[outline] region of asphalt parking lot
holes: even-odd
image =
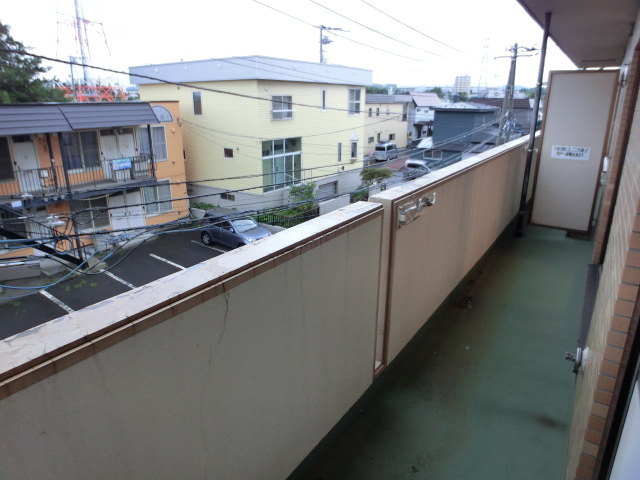
[[[4,339],[51,320],[148,283],[157,279],[187,268],[219,255],[230,250],[220,245],[206,246],[201,242],[199,232],[191,232],[166,234],[149,240],[134,247],[121,250],[104,261],[103,272],[73,274],[66,279],[61,279],[69,272],[64,272],[54,277],[43,276],[16,281],[5,281],[6,285],[21,289],[5,288],[0,293],[0,338]]]

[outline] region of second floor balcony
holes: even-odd
[[[0,180],[0,197],[13,198],[22,198],[29,196],[36,198],[62,197],[115,184],[121,185],[134,184],[154,178],[155,174],[154,164],[152,156],[148,154],[144,154],[125,158],[105,159],[97,160],[94,165],[78,165],[78,168],[71,168],[65,171],[63,165],[57,165],[50,167],[18,170]]]

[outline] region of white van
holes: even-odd
[[[387,142],[382,144],[378,144],[375,148],[374,153],[374,157],[376,161],[386,161],[398,157],[398,150],[396,144],[392,142]]]

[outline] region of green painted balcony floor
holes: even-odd
[[[568,237],[563,231],[527,226],[522,239],[506,234],[468,280],[432,318],[406,349],[375,383],[359,403],[290,476],[289,480],[385,480],[408,479],[461,480],[550,480],[563,478],[574,383],[573,364],[564,359],[565,352],[575,352],[588,265],[592,250],[592,241]],[[426,287],[437,279],[424,279]]]

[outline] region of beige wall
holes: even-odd
[[[378,274],[379,242],[382,212],[376,205],[359,203],[234,251],[116,298],[37,328],[0,345],[0,363],[8,376],[12,366],[38,358],[39,367],[1,384],[0,422],[6,441],[0,442],[0,466],[4,478],[149,478],[284,479],[371,384]],[[77,348],[61,353],[65,343],[75,343]],[[46,357],[60,353],[51,363],[43,362],[42,351]],[[24,388],[30,380],[38,383]]]
[[[395,143],[402,148],[406,147],[408,142],[408,124],[407,120],[402,121],[404,104],[394,103],[367,103],[364,110],[365,120],[365,153],[367,154],[373,150],[378,142],[378,133],[380,136],[380,141],[384,142],[389,140],[391,134],[395,135]],[[373,137],[373,142],[369,143],[370,137]],[[378,108],[379,110],[379,116],[375,115]],[[369,117],[369,109],[373,110]]]
[[[515,214],[524,163],[524,140],[518,139],[474,160],[467,160],[375,196],[375,203],[357,203],[88,308],[55,320],[0,343],[0,423],[14,441],[0,443],[0,464],[9,478],[255,478],[279,480],[286,477],[370,386],[374,375],[376,349],[388,344],[390,362],[487,249]],[[396,230],[396,205],[436,191],[437,203],[409,225]],[[388,320],[388,339],[377,333]],[[425,278],[437,279],[427,290]],[[379,316],[379,301],[388,308]]]
[[[526,139],[518,139],[490,151],[419,178],[401,187],[388,190],[370,198],[371,202],[381,202],[385,207],[385,223],[383,249],[383,285],[388,284],[388,294],[380,306],[380,324],[386,321],[388,328],[388,362],[392,361],[494,242],[518,212],[524,167]],[[436,204],[423,210],[422,215],[407,225],[397,229],[397,208],[410,201],[436,193]]]
[[[210,90],[201,90],[203,114],[199,117],[193,114],[193,89],[171,85],[140,85],[141,99],[148,101],[172,99],[180,101],[180,112],[187,162],[187,178],[191,181],[210,179],[225,179],[200,183],[208,187],[231,190],[262,186],[262,141],[293,137],[302,137],[302,167],[305,171],[303,177],[321,183],[325,178],[362,167],[366,139],[364,129],[364,88],[354,86],[295,82],[244,80],[239,81],[205,82],[194,84]],[[292,95],[295,106],[292,120],[271,120],[271,95]],[[349,88],[361,88],[361,113],[357,115],[348,115],[348,96]],[[358,140],[358,159],[350,159],[350,143],[353,138]],[[224,148],[234,148],[234,159],[224,159]],[[327,110],[320,110],[322,90],[326,91]],[[338,162],[338,143],[342,143],[342,161]],[[261,188],[250,192],[261,195]],[[232,92],[236,95],[218,92]],[[228,177],[246,177],[232,179]]]

